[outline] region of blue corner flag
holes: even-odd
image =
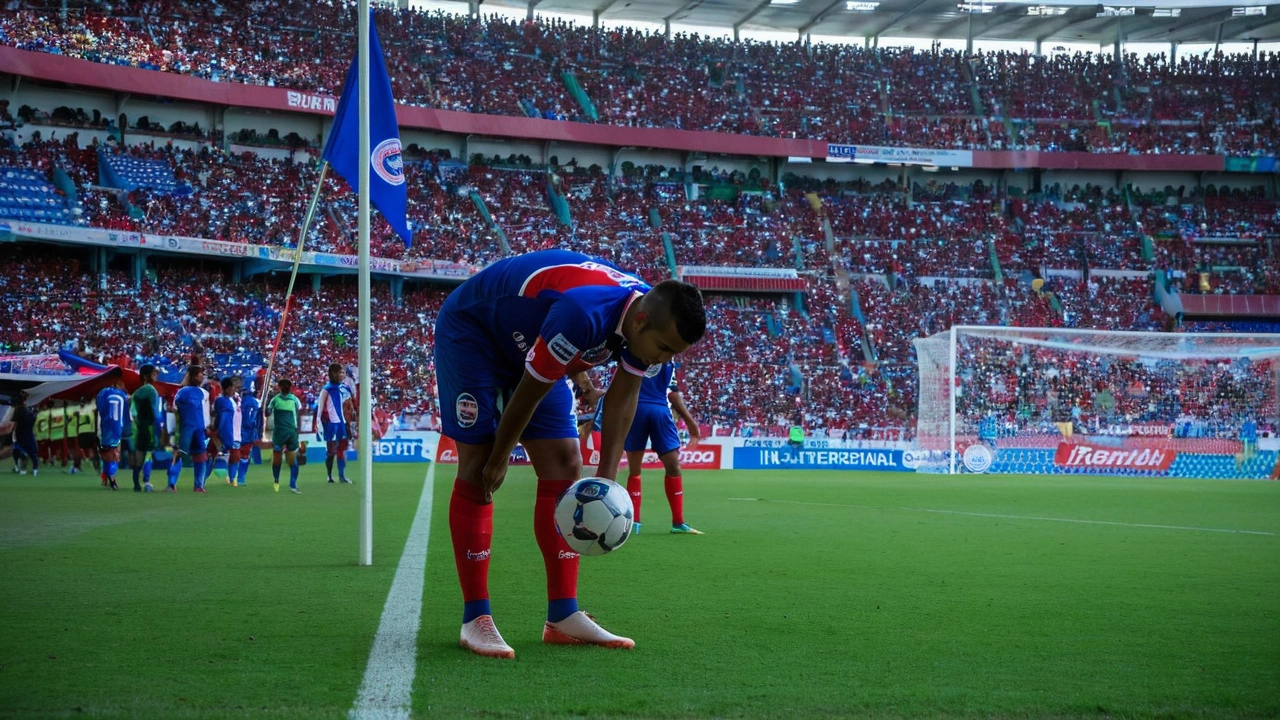
[[[371,185],[369,198],[409,248],[412,238],[406,217],[407,191],[395,110],[391,87],[371,10],[369,28],[369,98]],[[322,157],[358,193],[359,177],[358,57],[354,57],[348,71],[334,121]]]

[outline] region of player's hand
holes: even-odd
[[[691,433],[688,441],[686,445],[686,449],[692,450],[696,449],[701,441],[701,437],[699,435]]]
[[[491,463],[486,464],[481,473],[481,486],[484,491],[485,502],[491,502],[493,493],[497,491],[502,485],[505,479],[508,467],[505,457],[503,461],[500,465],[495,466]]]

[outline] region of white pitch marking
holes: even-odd
[[[421,613],[436,464],[432,462],[429,467],[418,507],[387,598],[362,682],[349,717],[353,720],[406,720],[411,717],[411,700],[413,683],[416,673],[416,646]]]
[[[735,501],[756,501],[774,503],[879,510],[896,510],[1004,519],[1042,521],[1119,526],[1142,528],[1192,531],[1269,536],[1276,536],[1273,532],[1245,530],[1135,523],[1095,520],[983,513],[940,509],[919,508],[900,506],[874,506],[783,500],[772,500],[757,498],[726,498]]]

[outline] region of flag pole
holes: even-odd
[[[372,431],[371,334],[370,217],[370,112],[369,108],[370,46],[370,23],[369,0],[358,0],[358,84],[359,150],[358,256],[359,372],[358,405],[358,459],[360,463],[363,489],[360,513],[360,566],[372,566],[372,458],[371,451]]]
[[[267,365],[262,387],[259,389],[260,403],[265,404],[269,391],[272,372],[279,347],[282,340],[291,306],[292,297],[301,259],[303,255],[305,242],[318,202],[329,166],[328,161],[322,161],[319,178],[314,192],[309,202],[299,234],[291,274],[286,293],[285,303],[280,324]]]

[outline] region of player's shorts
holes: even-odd
[[[233,439],[231,437],[219,434],[219,438],[223,453],[224,452],[238,450],[241,446],[241,442]]]
[[[624,451],[629,452],[637,452],[645,450],[651,439],[654,452],[660,456],[680,447],[680,442],[676,427],[668,406],[646,403],[639,403],[630,429],[624,441]]]
[[[493,370],[500,364],[493,358],[494,350],[485,346],[487,330],[467,327],[465,322],[452,321],[450,316],[442,312],[436,326],[435,358],[443,434],[457,442],[480,445],[493,443],[501,414],[517,383],[510,380],[511,374]],[[520,439],[525,440],[550,439],[578,439],[573,392],[567,382],[556,382],[535,410]]]
[[[119,448],[122,439],[120,433],[115,430],[103,432],[100,443],[96,437],[93,445],[93,449],[98,450],[105,448]],[[83,442],[81,446],[83,449]]]
[[[99,446],[98,438],[94,433],[91,432],[87,433],[79,433],[77,437],[77,443],[80,450],[96,450]]]
[[[348,432],[346,423],[340,423],[325,421],[323,423],[323,437],[326,442],[336,442],[348,439]]]
[[[158,447],[158,440],[155,429],[150,427],[146,427],[139,425],[135,430],[133,437],[134,451],[143,453],[155,451]]]
[[[180,427],[179,434],[179,442],[177,447],[179,451],[193,457],[197,455],[205,454],[207,450],[206,432],[204,428],[200,428]]]
[[[299,437],[297,431],[281,431],[277,429],[273,433],[272,442],[274,451],[295,452],[299,450]]]

